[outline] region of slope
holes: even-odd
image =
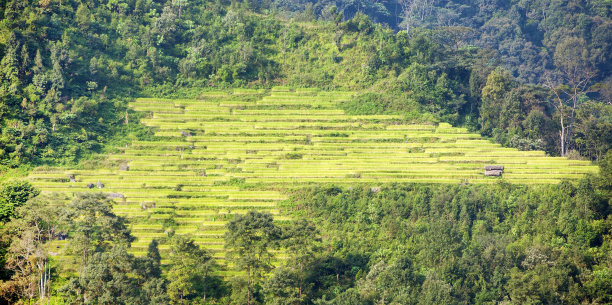
[[[293,91],[278,87],[269,92],[246,89],[203,93],[199,100],[139,98],[130,105],[133,109],[151,113],[142,123],[155,128],[159,141],[136,141],[105,157],[113,165],[108,168],[87,169],[41,168],[33,171],[29,179],[45,193],[58,193],[57,197],[69,201],[72,193],[87,191],[108,193],[116,199],[116,212],[131,219],[133,233],[138,239],[131,247],[136,254],[143,254],[151,239],[160,239],[173,233],[193,235],[198,244],[213,252],[220,263],[224,257],[223,242],[224,225],[233,215],[256,209],[271,212],[277,221],[286,221],[279,211],[278,202],[286,198],[286,191],[309,184],[331,183],[348,185],[363,184],[371,185],[373,192],[382,183],[495,183],[499,181],[523,184],[542,184],[557,183],[564,179],[575,179],[598,170],[588,162],[547,156],[541,151],[522,151],[502,147],[467,131],[447,124],[431,125],[408,122],[400,115],[380,115],[358,116],[346,115],[338,105],[354,96],[351,92],[327,92],[310,89]],[[483,166],[490,164],[505,165],[505,171],[502,178],[483,176]]]

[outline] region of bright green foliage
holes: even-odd
[[[26,203],[29,199],[37,196],[41,192],[26,181],[12,181],[3,184],[0,190],[0,224],[9,220],[14,214],[16,209]]]
[[[141,284],[140,297],[143,303],[159,305],[171,303],[167,291],[167,280],[162,277],[161,262],[161,256],[159,250],[157,241],[153,240],[149,245],[146,256],[135,258],[135,271],[139,277],[139,283]]]
[[[115,245],[104,251],[98,251],[92,254],[89,261],[82,265],[80,277],[72,278],[62,289],[71,304],[142,304],[139,300],[139,289],[136,279],[130,275],[135,272],[134,267],[134,257],[128,253],[124,245]]]
[[[598,183],[599,189],[604,192],[604,196],[607,196],[608,198],[612,198],[612,152],[608,151],[604,158],[600,161],[600,166],[601,170]],[[612,206],[612,202],[609,202],[610,206]]]
[[[285,265],[276,269],[266,281],[264,289],[266,304],[301,304],[306,301],[308,293],[312,288],[311,284],[307,283],[305,268],[313,261],[321,249],[320,244],[319,232],[313,223],[304,219],[299,219],[283,228],[282,239],[281,245],[286,251],[289,257]]]
[[[171,267],[168,271],[167,277],[169,281],[167,293],[170,299],[170,304],[190,304],[196,300],[206,301],[207,295],[217,296],[219,287],[215,286],[214,276],[211,274],[214,270],[214,263],[211,255],[207,250],[203,249],[196,245],[193,240],[176,234],[171,240],[169,258]]]
[[[72,250],[72,257],[78,259],[78,274],[72,277],[59,291],[71,304],[168,304],[170,300],[167,291],[167,281],[162,278],[161,265],[161,258],[156,240],[150,243],[146,255],[142,257],[136,257],[128,252],[130,244],[133,240],[124,218],[116,216],[112,211],[111,201],[103,194],[87,194],[79,193],[72,202],[64,207],[62,222],[63,227],[69,234],[69,250]]]
[[[69,205],[64,208],[64,223],[68,226],[64,229],[70,234],[70,246],[76,258],[79,258],[79,265],[83,268],[89,264],[90,256],[93,254],[103,252],[111,247],[110,241],[117,244],[129,244],[133,239],[128,228],[125,218],[115,215],[112,209],[112,201],[105,194],[99,193],[78,193]],[[81,269],[80,274],[85,275],[87,270]],[[120,249],[117,255],[123,255]]]
[[[306,274],[297,269],[286,266],[282,266],[274,269],[270,276],[265,282],[264,288],[265,300],[265,304],[272,304],[276,305],[285,304],[303,304],[306,300],[307,295],[304,290],[303,278]]]

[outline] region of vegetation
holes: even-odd
[[[609,304],[611,295],[609,269],[610,233],[609,200],[598,186],[605,181],[592,177],[583,180],[576,186],[566,183],[556,186],[517,186],[501,183],[487,186],[469,185],[458,186],[394,185],[373,193],[369,187],[349,189],[330,186],[301,190],[286,202],[298,217],[311,219],[326,236],[326,249],[306,266],[306,298],[330,304],[378,304],[463,304],[507,302],[511,304],[588,303]],[[294,265],[287,265],[292,271],[298,268]]]
[[[66,206],[56,203],[50,205],[48,199],[31,200],[17,210],[16,216],[4,230],[3,236],[12,241],[7,254],[7,265],[12,272],[10,281],[2,282],[2,296],[9,300],[47,297],[48,293],[60,293],[68,303],[161,304],[187,304],[201,302],[228,303],[304,304],[357,302],[362,305],[380,302],[409,304],[505,302],[512,303],[610,303],[612,296],[609,273],[611,236],[610,211],[611,189],[609,176],[612,154],[608,153],[601,165],[601,175],[586,177],[575,184],[564,182],[558,185],[514,185],[501,182],[491,185],[393,184],[378,188],[367,185],[355,188],[320,186],[297,189],[282,205],[297,221],[282,223],[273,222],[271,214],[252,211],[227,222],[226,247],[234,267],[246,271],[222,278],[215,275],[221,268],[212,262],[210,253],[183,236],[160,237],[170,243],[169,261],[163,268],[158,242],[151,242],[145,255],[135,257],[128,253],[131,237],[121,218],[108,210],[108,200],[99,194],[81,194]],[[86,227],[68,240],[68,249],[87,249],[88,261],[78,266],[68,282],[48,292],[40,285],[39,274],[48,274],[47,279],[56,278],[58,270],[37,263],[58,255],[49,252],[56,230],[76,223],[55,215],[64,211],[107,220]],[[276,245],[281,245],[287,258],[272,265]],[[262,272],[278,265],[268,277],[262,277]],[[115,235],[112,243],[98,243]],[[72,255],[72,259],[83,260],[82,256]],[[63,269],[72,265],[58,265]]]
[[[113,295],[115,303],[135,303],[151,299],[178,304],[203,302],[266,303],[306,303],[347,297],[375,301],[379,298],[404,297],[394,301],[401,303],[421,298],[423,289],[438,290],[443,283],[441,275],[430,270],[447,257],[413,269],[415,260],[424,259],[425,254],[405,254],[398,263],[416,290],[404,291],[398,287],[389,288],[388,296],[359,292],[359,281],[377,261],[370,261],[370,252],[357,253],[359,249],[389,249],[385,263],[394,264],[396,255],[408,251],[398,245],[410,244],[409,232],[420,232],[424,238],[442,238],[442,234],[394,225],[395,230],[409,235],[394,238],[399,244],[379,244],[378,236],[395,236],[365,227],[358,230],[372,239],[359,239],[370,244],[338,245],[339,240],[353,240],[359,234],[347,229],[358,223],[350,217],[384,217],[387,208],[405,206],[408,198],[424,198],[424,204],[444,209],[436,217],[470,208],[471,200],[479,200],[477,211],[464,215],[456,222],[478,222],[505,198],[514,198],[522,194],[538,202],[553,192],[550,198],[565,198],[566,193],[554,193],[556,189],[577,188],[570,182],[599,171],[588,162],[547,156],[541,151],[521,151],[505,148],[447,124],[408,124],[401,115],[346,115],[339,107],[352,100],[349,92],[286,92],[277,87],[265,97],[255,91],[212,92],[201,95],[199,100],[139,99],[132,104],[133,109],[152,113],[142,122],[155,128],[155,139],[135,141],[104,157],[114,168],[71,169],[44,167],[34,170],[29,179],[45,194],[52,194],[64,215],[62,229],[70,233],[66,254],[81,271],[59,292],[70,302],[102,302],[98,294],[105,290]],[[589,188],[578,193],[596,197],[585,199],[597,215],[609,215],[604,178],[587,178],[576,185]],[[107,282],[86,268],[101,268],[100,264],[111,265],[103,276],[115,279],[129,290],[114,291],[112,287],[89,292],[86,287],[103,287]],[[100,262],[117,259],[127,261],[125,268],[144,268],[137,279],[121,277],[130,270]],[[488,164],[505,164],[503,178],[483,177],[483,167]],[[514,207],[496,212],[500,219],[521,219]],[[448,289],[448,295],[430,295],[427,302],[451,302],[455,298]],[[602,243],[592,247],[604,247],[607,231],[606,216],[600,216]],[[390,214],[389,219],[412,221],[410,216]],[[558,186],[511,186],[506,183],[542,185],[559,182]],[[422,187],[410,184],[382,186],[391,183],[438,183]],[[475,230],[470,226],[452,234],[459,236]],[[387,228],[386,220],[377,218],[376,227]],[[322,187],[320,183],[333,183],[345,187]],[[474,296],[463,296],[462,302],[475,302]],[[329,246],[343,253],[329,255]],[[349,227],[332,228],[328,221]],[[320,200],[329,200],[329,206],[318,206]],[[428,206],[415,206],[407,209],[433,209]],[[153,289],[136,295],[131,290]],[[291,194],[284,207],[278,204],[288,197],[284,193]],[[358,268],[345,275],[342,269]],[[287,215],[295,206],[300,208],[292,215]],[[431,222],[427,216],[417,223]],[[256,100],[243,97],[256,94]],[[503,300],[504,293],[492,300]],[[430,248],[428,256],[439,248]],[[310,272],[323,272],[314,277]],[[74,192],[83,192],[72,199]]]
[[[612,7],[609,0],[460,1],[404,0],[162,0],[54,1],[0,0],[0,304],[495,304],[612,304],[612,216],[612,79]],[[501,178],[484,176],[484,165],[504,165]]]
[[[14,167],[24,163],[72,163],[106,147],[104,143],[118,143],[128,134],[141,135],[137,115],[127,110],[128,97],[142,94],[164,96],[181,92],[196,97],[201,87],[269,87],[274,84],[307,87],[358,89],[367,94],[350,108],[361,113],[402,112],[417,116],[428,113],[433,117],[456,125],[463,124],[495,138],[503,144],[524,149],[535,148],[562,155],[574,149],[594,160],[610,147],[610,137],[589,137],[591,133],[610,134],[609,75],[610,69],[609,4],[602,0],[586,4],[543,1],[529,3],[466,5],[448,1],[433,5],[431,1],[268,1],[198,1],[187,4],[182,1],[126,1],[102,3],[68,1],[36,3],[28,1],[13,0],[1,2],[0,53],[2,61],[0,96],[0,159],[5,166]],[[507,110],[507,119],[498,126],[489,125],[490,111],[501,107]],[[281,20],[273,13],[287,8],[304,9],[296,19]],[[425,8],[428,13],[417,18],[404,8],[410,3]],[[499,86],[492,81],[506,83],[493,95],[481,92],[485,86]],[[411,31],[394,32],[409,23]],[[493,72],[497,66],[511,73]],[[389,29],[371,20],[388,23]],[[501,73],[503,80],[496,76],[491,73]]]

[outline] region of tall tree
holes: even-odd
[[[168,287],[168,294],[170,298],[171,304],[190,304],[196,298],[201,297],[202,301],[206,301],[207,296],[209,277],[213,270],[214,264],[211,254],[194,243],[194,240],[180,235],[176,235],[171,239],[170,254],[170,269],[168,273],[169,282]]]
[[[106,251],[111,247],[111,242],[116,245],[123,245],[127,247],[133,239],[127,226],[127,222],[125,218],[115,215],[112,209],[112,200],[108,199],[107,195],[102,193],[78,193],[73,200],[65,209],[63,217],[66,231],[70,233],[69,240],[69,247],[79,261],[79,278],[88,278],[89,265],[90,256],[94,253],[98,253]],[[81,286],[80,295],[85,302],[89,302],[86,287]],[[98,257],[98,259],[108,259],[106,258]]]
[[[70,304],[115,304],[119,305],[138,304],[142,304],[139,291],[140,289],[137,282],[137,278],[132,275],[137,272],[135,269],[134,256],[127,252],[127,248],[125,244],[116,244],[106,251],[99,251],[92,254],[90,259],[85,266],[81,266],[83,271],[79,277],[72,278],[66,285],[61,288],[67,298]]]
[[[515,85],[510,74],[506,71],[501,69],[496,69],[489,74],[485,87],[482,90],[482,104],[480,110],[480,116],[481,132],[486,135],[492,135],[493,129],[497,126],[502,108],[504,95],[512,89]]]
[[[255,285],[262,279],[263,273],[272,269],[272,262],[273,254],[270,250],[278,248],[281,235],[281,229],[275,225],[271,214],[266,212],[261,212],[253,210],[244,215],[238,215],[226,224],[225,243],[227,260],[231,262],[239,269],[246,272],[247,278],[247,298],[246,303],[249,305],[253,303],[253,294],[255,289]]]
[[[37,297],[43,302],[49,294],[51,281],[51,269],[49,260],[50,252],[49,242],[53,240],[58,226],[58,205],[53,205],[47,200],[36,198],[16,209],[14,219],[6,225],[2,233],[3,237],[11,240],[6,257],[6,267],[14,273],[11,279],[3,284],[0,290],[0,295],[5,295],[11,290],[15,291],[18,297],[30,299]]]
[[[433,9],[434,0],[399,0],[402,10],[403,18],[404,18],[403,22],[407,33],[409,34],[412,27],[425,20],[431,13]]]
[[[554,96],[552,104],[557,111],[560,127],[559,133],[560,141],[560,155],[565,156],[569,149],[571,144],[576,116],[576,112],[580,104],[580,97],[587,93],[589,88],[591,79],[596,75],[590,63],[588,51],[584,39],[575,37],[567,37],[557,45],[554,55],[554,60],[557,70],[553,73],[546,74],[546,85],[552,92]]]
[[[167,283],[166,279],[162,277],[161,264],[161,257],[158,246],[158,242],[154,239],[149,245],[146,256],[138,258],[136,258],[136,271],[139,276],[139,279],[141,287],[141,298],[144,303],[154,305],[160,305],[169,304],[171,300],[170,299],[167,292]]]

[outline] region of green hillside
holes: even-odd
[[[417,183],[482,184],[503,181],[519,184],[545,184],[558,183],[563,179],[576,179],[599,170],[588,161],[579,161],[547,156],[541,151],[522,151],[502,147],[464,129],[444,124],[415,124],[398,115],[347,115],[339,106],[354,96],[352,92],[305,90],[292,91],[276,87],[270,92],[247,90],[208,92],[200,95],[200,99],[138,99],[129,105],[135,110],[151,113],[142,123],[154,128],[158,140],[136,141],[104,157],[111,165],[94,169],[38,168],[29,177],[30,181],[44,193],[60,193],[69,202],[72,193],[89,191],[110,193],[116,197],[115,213],[130,218],[133,234],[138,240],[132,244],[132,252],[143,256],[151,240],[168,236],[169,232],[192,235],[197,243],[213,253],[220,262],[224,258],[223,239],[225,224],[232,216],[255,209],[272,213],[277,221],[290,219],[281,213],[278,202],[287,198],[287,191],[310,184],[332,183],[338,185],[382,185],[386,183]],[[484,176],[484,165],[505,165],[503,178]],[[161,245],[162,252],[168,247]],[[72,174],[75,181],[69,182]],[[105,185],[100,190],[98,183]]]

